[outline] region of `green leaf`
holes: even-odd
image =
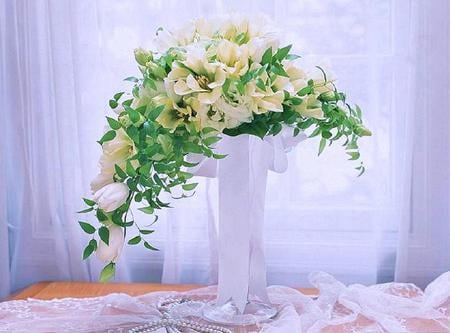
[[[227,96],[228,92],[231,82],[232,81],[228,78],[227,78],[222,86],[222,90],[225,96],[226,94]]]
[[[95,201],[85,198],[83,198],[83,201],[89,206],[93,206],[97,203]]]
[[[183,143],[183,149],[185,152],[196,153],[200,154],[204,152],[203,151],[200,146],[191,142],[188,141]]]
[[[124,81],[128,81],[138,83],[136,82],[140,82],[138,81],[140,80],[135,77],[128,77],[124,79]]]
[[[117,101],[121,98],[124,93],[125,92],[120,92],[116,93],[113,97],[115,101]]]
[[[135,126],[131,126],[126,129],[127,134],[135,143],[139,143],[139,131]]]
[[[153,214],[154,212],[154,208],[150,206],[147,207],[137,208],[141,211],[147,214]]]
[[[109,240],[110,234],[109,229],[104,226],[102,226],[98,231],[99,236],[102,241],[107,245],[109,245]]]
[[[111,280],[115,275],[115,263],[112,262],[110,263],[104,267],[100,274],[100,282],[107,282]]]
[[[84,232],[88,233],[86,234],[91,234],[95,233],[96,229],[95,227],[94,227],[90,224],[86,222],[79,221],[79,223]]]
[[[326,139],[322,137],[320,141],[319,148],[318,156],[319,155],[323,152],[323,151],[326,145]]]
[[[172,140],[169,135],[161,134],[159,134],[157,138],[157,141],[161,146],[164,153],[164,154],[168,155],[173,149],[172,142]]]
[[[148,117],[153,120],[155,120],[160,114],[164,109],[165,107],[165,105],[159,105],[150,112]]]
[[[130,120],[134,123],[138,122],[140,120],[140,116],[139,112],[130,107],[126,106],[124,107],[129,116]]]
[[[185,179],[189,179],[193,177],[193,174],[189,172],[186,172],[181,170],[178,172],[178,176],[181,178]]]
[[[131,160],[127,160],[126,165],[126,173],[130,176],[132,177],[137,176],[137,172],[136,171],[132,165],[130,161]]]
[[[258,78],[256,81],[256,86],[260,89],[264,91],[266,91],[266,86],[264,82],[261,78]]]
[[[356,160],[360,158],[360,153],[358,152],[348,152],[346,153],[350,156],[349,160]]]
[[[136,236],[129,240],[128,243],[130,245],[135,245],[140,243],[142,239],[141,236],[137,235],[139,236]]]
[[[279,61],[281,62],[284,58],[285,59],[292,47],[292,45],[288,45],[288,46],[278,49],[278,50],[274,57]]]
[[[298,96],[303,96],[308,94],[312,92],[313,87],[309,85],[299,90],[297,93]]]
[[[281,132],[282,128],[282,124],[280,123],[275,123],[270,130],[269,133],[270,134],[274,136]]]
[[[215,154],[215,153],[211,156],[215,159],[222,159],[227,157],[229,155],[225,154]]]
[[[102,143],[107,142],[113,140],[116,136],[116,132],[113,130],[109,130],[111,131],[106,132],[98,142],[101,144],[104,144]]]
[[[210,127],[206,127],[204,128],[203,128],[201,132],[205,135],[210,133],[213,132],[218,132],[217,129]]]
[[[247,43],[249,41],[249,37],[247,32],[242,32],[235,37],[234,41],[239,45],[241,45]]]
[[[95,250],[95,248],[90,242],[85,248],[83,252],[83,257],[82,255],[83,260],[86,260]]]
[[[328,139],[332,137],[332,133],[330,131],[324,130],[323,129],[322,134],[321,132],[323,138]]]
[[[109,125],[112,129],[117,130],[120,128],[121,128],[121,123],[116,120],[112,118],[108,117],[106,117]]]
[[[237,81],[236,83],[236,87],[241,95],[244,95],[245,93],[245,87],[243,82],[241,81]]]
[[[147,249],[155,251],[159,251],[160,250],[152,246],[146,241],[144,241],[144,245]]]
[[[272,49],[270,46],[264,53],[262,57],[261,63],[262,65],[269,64],[272,62]]]
[[[280,76],[289,77],[289,76],[284,69],[280,64],[277,63],[273,65],[271,69],[273,73]]]
[[[190,184],[183,184],[182,186],[183,190],[188,191],[190,191],[196,188],[198,184],[199,183],[192,183]]]
[[[146,78],[145,80],[144,78],[144,86],[149,87],[149,88],[155,90],[156,92],[157,88],[157,87],[154,80],[150,78]]]
[[[139,173],[142,175],[148,176],[150,172],[152,165],[152,163],[147,163],[139,167]]]
[[[109,105],[111,109],[115,109],[118,105],[117,101],[112,99],[110,100],[109,101]]]
[[[318,127],[309,135],[309,139],[310,138],[314,137],[320,134],[321,133],[321,129],[322,128]]]
[[[107,221],[108,220],[108,216],[102,211],[104,210],[98,209],[97,210],[96,215],[98,220],[101,222]]]
[[[192,163],[185,161],[183,161],[182,164],[183,166],[191,168],[192,167],[198,166],[197,165],[201,162],[196,163]]]
[[[152,233],[155,231],[153,230],[146,230],[140,229],[142,230],[139,230],[141,234],[147,235]]]
[[[293,97],[289,100],[291,101],[293,105],[301,105],[299,104],[303,103],[303,100],[301,98],[295,97]]]
[[[77,211],[78,215],[79,214],[85,213],[93,211],[94,208],[92,207],[88,208],[87,208],[83,210]]]
[[[127,174],[116,164],[115,165],[115,171],[119,178],[123,179],[127,178]]]
[[[290,54],[286,56],[286,59],[289,60],[295,60],[301,58],[301,56],[293,54]]]
[[[210,146],[216,143],[222,139],[221,137],[215,136],[211,136],[213,137],[209,137],[203,140],[203,142],[206,146]]]

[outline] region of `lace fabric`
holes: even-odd
[[[319,272],[310,275],[310,282],[321,292],[316,300],[288,287],[272,286],[268,288],[271,301],[279,307],[280,311],[275,320],[257,326],[233,329],[237,333],[290,333],[294,332],[305,333],[383,333],[387,332],[424,333],[433,333],[450,332],[450,272],[443,274],[433,282],[423,291],[413,284],[390,283],[371,286],[353,285],[345,286],[327,273]],[[180,295],[174,292],[157,292],[135,297],[124,294],[112,294],[102,297],[78,299],[68,298],[47,301],[32,299],[6,302],[0,303],[0,332],[17,333],[33,332],[38,333],[64,333],[68,332],[89,333],[116,333],[127,332],[130,328],[161,317],[155,305],[163,297]],[[217,290],[214,286],[181,293],[191,299],[208,301],[214,299]],[[198,315],[201,309],[178,308],[175,315],[194,317]]]

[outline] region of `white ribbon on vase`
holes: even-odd
[[[285,128],[279,135],[266,137],[262,140],[254,136],[242,135],[235,137],[224,136],[215,149],[221,153],[229,155],[224,159],[217,160],[194,154],[188,156],[188,160],[199,164],[187,171],[199,176],[218,178],[219,191],[218,264],[219,262],[217,304],[222,305],[231,300],[242,314],[249,298],[269,303],[267,291],[266,269],[263,245],[263,232],[265,199],[268,170],[281,173],[287,170],[288,163],[286,153],[307,137],[303,134],[293,137],[291,128]]]

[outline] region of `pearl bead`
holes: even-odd
[[[182,304],[186,305],[195,305],[200,303],[204,304],[203,302],[195,301],[180,297],[168,297],[162,299],[158,302],[156,307],[161,314],[162,319],[150,321],[146,324],[133,328],[128,331],[130,333],[148,333],[153,332],[162,328],[190,328],[200,333],[232,333],[232,331],[226,328],[208,324],[202,324],[191,320],[179,319],[175,319],[171,317],[170,312],[172,310],[176,307]]]

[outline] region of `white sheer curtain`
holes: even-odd
[[[5,164],[4,177],[0,178],[0,270],[3,277],[0,292],[4,294],[38,280],[65,279],[96,279],[99,264],[93,259],[88,266],[79,259],[85,238],[78,230],[76,211],[80,204],[80,197],[87,194],[89,179],[95,175],[99,149],[95,142],[102,132],[108,99],[115,92],[128,86],[120,79],[137,73],[131,52],[136,46],[150,47],[155,30],[160,26],[170,26],[194,17],[236,12],[247,14],[262,12],[273,18],[285,34],[285,39],[298,45],[298,52],[328,60],[338,78],[338,85],[364,109],[368,125],[376,135],[361,142],[368,173],[359,179],[340,149],[330,149],[317,159],[317,141],[305,142],[289,155],[290,169],[283,175],[270,174],[266,218],[266,241],[270,283],[304,286],[309,271],[325,270],[345,282],[375,283],[394,279],[396,256],[398,278],[424,284],[448,268],[450,253],[446,240],[450,235],[448,204],[449,197],[448,96],[449,77],[447,1],[382,0],[377,2],[349,0],[249,1],[81,1],[7,0],[0,3],[0,88],[7,141],[2,147],[0,163]],[[214,180],[200,180],[199,192],[193,198],[177,202],[176,208],[161,217],[152,241],[161,251],[152,253],[138,247],[127,249],[119,267],[121,280],[214,283],[214,247],[210,239],[215,221],[216,185]],[[144,223],[145,216],[137,216]]]

